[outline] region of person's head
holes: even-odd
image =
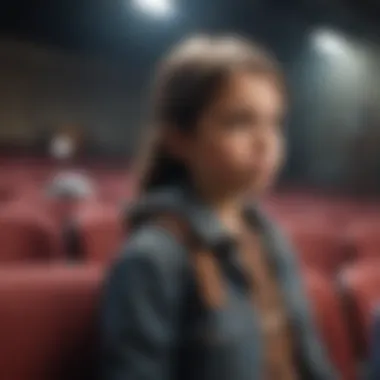
[[[188,182],[212,189],[223,189],[229,193],[251,190],[257,193],[261,191],[271,183],[282,161],[284,149],[282,125],[286,102],[285,87],[282,75],[275,60],[266,52],[244,40],[230,36],[213,38],[200,36],[187,40],[174,49],[162,63],[157,75],[151,122],[153,130],[143,160],[138,186],[139,192],[145,192],[157,187],[184,182]]]
[[[59,134],[54,136],[50,143],[49,150],[52,157],[57,160],[66,160],[72,158],[75,152],[75,143],[71,137],[71,136],[63,134]]]

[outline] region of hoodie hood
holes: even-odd
[[[162,214],[173,213],[178,216],[187,218],[187,206],[183,194],[178,189],[169,188],[147,193],[136,201],[127,206],[126,217],[130,229],[134,229],[149,221],[153,218]]]

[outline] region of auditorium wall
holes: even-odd
[[[12,143],[33,144],[43,135],[52,134],[66,125],[75,125],[94,143],[110,149],[129,149],[136,132],[135,126],[139,118],[139,108],[137,104],[136,90],[130,90],[134,86],[133,77],[124,67],[123,63],[117,63],[67,52],[10,40],[0,40],[0,141]]]

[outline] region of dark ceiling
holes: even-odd
[[[85,50],[102,54],[128,57],[136,52],[147,35],[151,44],[152,51],[161,49],[161,43],[167,43],[181,35],[198,30],[215,31],[234,31],[256,35],[272,42],[285,38],[283,28],[287,30],[289,41],[293,40],[292,32],[295,36],[310,25],[327,24],[337,26],[348,32],[374,39],[380,38],[380,0],[194,0],[173,0],[181,11],[181,18],[168,24],[150,25],[149,21],[140,18],[130,11],[129,0],[18,0],[14,1],[2,1],[0,9],[0,35],[25,39],[36,42],[71,49]]]

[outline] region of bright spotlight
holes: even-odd
[[[313,42],[316,48],[323,53],[331,55],[344,55],[347,51],[347,47],[345,39],[341,36],[337,34],[332,31],[326,30],[321,30],[314,33],[313,38]]]
[[[174,8],[171,0],[133,0],[135,7],[141,11],[145,13],[156,17],[165,18],[170,17],[174,12]]]

